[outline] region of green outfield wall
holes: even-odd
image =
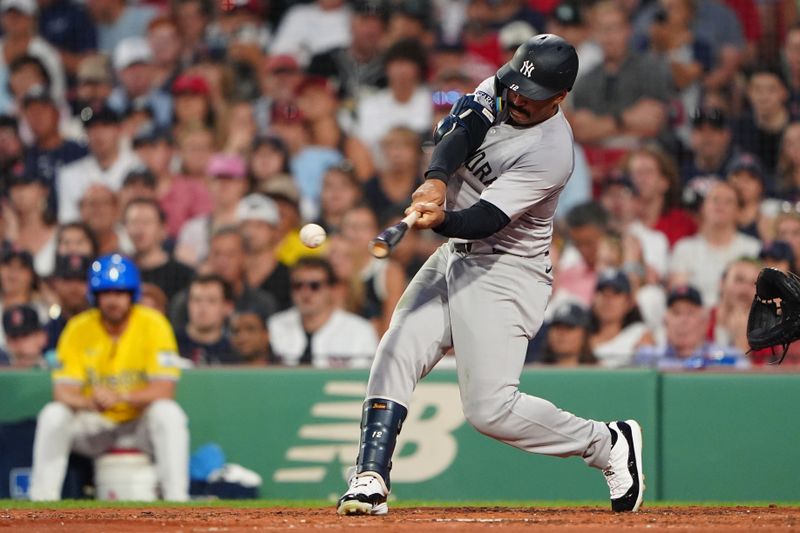
[[[644,427],[645,467],[648,499],[738,501],[800,501],[800,417],[795,413],[800,404],[800,374],[663,374],[647,370],[569,370],[529,369],[522,374],[520,388],[576,414],[597,419],[636,418]],[[365,371],[266,369],[203,369],[186,372],[179,385],[178,399],[189,415],[193,448],[212,441],[223,447],[229,462],[238,463],[259,472],[265,481],[260,494],[266,498],[335,498],[342,489],[345,470],[356,458],[360,411],[367,375]],[[601,500],[607,498],[607,489],[600,472],[586,467],[579,458],[563,459],[530,455],[476,433],[463,418],[454,370],[437,370],[418,386],[394,459],[393,492],[398,498],[451,501],[464,500]],[[39,372],[1,372],[0,377],[0,420],[7,421],[34,416],[50,397],[49,375]]]

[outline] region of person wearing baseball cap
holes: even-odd
[[[589,330],[591,318],[589,310],[577,302],[565,301],[554,309],[545,334],[545,341],[540,361],[547,365],[565,366],[592,365],[597,364],[597,360],[592,353],[589,343]]]
[[[259,288],[275,297],[280,310],[288,308],[291,304],[291,296],[289,290],[289,268],[279,261],[276,255],[276,249],[278,242],[276,238],[277,230],[280,224],[280,215],[277,203],[272,199],[260,193],[253,193],[242,199],[236,209],[245,248],[245,271],[249,286]]]
[[[790,244],[785,241],[779,240],[775,240],[764,245],[759,254],[759,259],[763,262],[765,267],[775,268],[784,272],[795,271],[795,257],[794,252]]]
[[[506,63],[510,61],[518,47],[538,33],[536,29],[527,22],[523,20],[513,20],[501,27],[498,33],[498,43],[501,49],[502,63]]]
[[[8,109],[13,97],[22,95],[12,93],[20,90],[16,82],[6,83],[16,70],[15,65],[18,61],[26,61],[32,57],[36,58],[45,72],[46,82],[50,87],[57,101],[64,102],[66,91],[66,79],[59,52],[47,41],[38,34],[37,16],[38,8],[36,0],[1,0],[0,5],[0,26],[2,37],[0,41],[0,49],[4,50],[4,54],[0,54],[0,69],[5,70],[4,82],[0,86],[0,109]]]
[[[55,350],[57,342],[68,320],[88,308],[87,291],[86,281],[92,260],[92,257],[76,254],[59,255],[55,258],[55,268],[52,276],[47,280],[56,298],[56,302],[51,307],[48,314],[50,318],[45,327],[47,338],[46,351]]]
[[[575,46],[579,59],[579,65],[577,79],[579,79],[598,65],[602,63],[603,53],[599,46],[592,37],[592,32],[587,19],[587,5],[577,0],[564,0],[558,4],[552,12],[547,23],[547,33],[559,35]]]
[[[138,36],[124,38],[116,45],[112,57],[113,67],[119,83],[114,89],[109,97],[108,104],[120,114],[126,113],[136,106],[143,106],[151,110],[156,123],[164,127],[170,126],[172,115],[172,99],[169,92],[154,86],[153,81],[154,69],[153,64],[153,54],[148,39]]]
[[[268,56],[263,62],[264,75],[262,77],[261,87],[262,95],[256,102],[257,113],[261,118],[260,123],[262,131],[266,131],[270,121],[271,108],[274,103],[287,103],[293,101],[296,88],[304,77],[304,73],[295,57],[288,54],[276,54]]]
[[[8,365],[17,368],[43,368],[47,366],[43,356],[47,338],[43,328],[37,311],[32,306],[23,304],[12,306],[2,311],[2,323],[6,338],[6,351],[8,358]]]
[[[711,366],[732,366],[738,368],[750,367],[747,358],[736,348],[723,346],[707,341],[707,335],[710,317],[709,312],[703,305],[702,295],[698,289],[690,285],[679,285],[670,290],[667,299],[667,308],[664,318],[665,341],[661,344],[652,343],[638,348],[632,363],[637,366],[647,366],[662,369],[699,369]]]
[[[91,184],[103,184],[115,192],[119,190],[125,177],[130,169],[142,164],[127,144],[120,142],[122,133],[119,114],[107,104],[99,108],[86,107],[80,110],[79,115],[88,136],[89,155],[82,158],[62,168],[57,182],[58,206],[58,219],[61,224],[80,219],[79,205],[81,199]]]
[[[50,184],[46,182],[44,176],[35,172],[34,168],[27,167],[20,172],[13,173],[7,183],[8,205],[16,221],[16,243],[26,248],[34,257],[34,264],[37,274],[41,276],[48,276],[53,271],[53,250],[55,246],[55,237],[56,229],[53,215],[48,208],[48,201],[51,191]]]
[[[592,323],[589,341],[594,355],[601,365],[608,367],[619,367],[629,364],[638,345],[652,343],[652,336],[643,320],[633,293],[633,289],[627,274],[621,270],[611,269],[599,273],[591,309]]]
[[[259,191],[276,202],[280,215],[280,221],[276,233],[276,238],[279,243],[276,252],[278,259],[290,268],[299,259],[304,256],[321,254],[323,247],[310,249],[303,244],[299,236],[300,224],[302,220],[300,209],[301,194],[298,187],[291,175],[283,175],[274,177],[260,186]]]
[[[114,78],[109,59],[102,53],[86,55],[78,65],[76,76],[76,101],[75,111],[79,113],[81,109],[88,107],[94,109],[101,108],[110,96],[114,87]]]
[[[56,177],[60,168],[86,156],[89,152],[84,145],[73,140],[64,139],[60,130],[60,115],[59,108],[48,88],[42,85],[34,85],[23,95],[21,112],[33,135],[33,141],[28,147],[25,158],[28,171],[36,174],[47,188],[47,210],[48,218],[54,219],[57,212]]]
[[[175,259],[194,267],[204,260],[208,252],[210,238],[217,229],[237,223],[237,210],[239,202],[246,194],[249,187],[246,164],[243,158],[237,154],[217,153],[210,157],[207,167],[208,187],[214,206],[211,213],[197,216],[187,221],[182,227],[177,240],[175,252]]]
[[[211,86],[202,75],[190,73],[185,73],[178,76],[173,82],[171,87],[174,123],[173,130],[176,138],[180,138],[182,133],[196,129],[200,124],[210,128],[214,126],[214,110],[212,104]]]

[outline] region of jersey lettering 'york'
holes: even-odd
[[[493,249],[521,256],[537,256],[548,251],[552,237],[553,219],[558,199],[572,172],[574,160],[572,131],[563,113],[560,109],[553,117],[531,128],[518,128],[505,123],[493,125],[487,133],[483,143],[467,160],[448,184],[446,208],[453,210],[466,209],[481,199],[491,203],[503,211],[512,220],[507,226],[493,235],[481,241]],[[479,96],[476,100],[487,107],[493,103],[494,85],[493,77],[482,82],[474,93]]]

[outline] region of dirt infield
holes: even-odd
[[[20,531],[26,533],[78,532],[129,533],[172,532],[221,532],[234,533],[288,530],[296,532],[357,530],[382,532],[473,531],[489,527],[507,532],[526,531],[644,531],[652,532],[684,530],[715,532],[754,530],[800,530],[800,507],[699,507],[653,507],[634,514],[619,515],[600,508],[517,508],[495,507],[393,509],[386,517],[338,517],[331,508],[299,509],[295,508],[241,509],[199,507],[118,509],[17,510],[0,510],[0,531]]]

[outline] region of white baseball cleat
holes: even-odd
[[[608,467],[603,471],[610,490],[612,510],[616,512],[634,512],[638,510],[643,500],[643,493],[645,489],[642,471],[642,431],[640,426],[635,420],[629,420],[609,423],[608,426],[612,434],[616,434],[615,441],[611,449]]]
[[[371,472],[366,472],[351,478],[348,490],[339,500],[337,506],[337,514],[342,515],[384,515],[388,514],[387,496],[389,491],[379,474]]]

